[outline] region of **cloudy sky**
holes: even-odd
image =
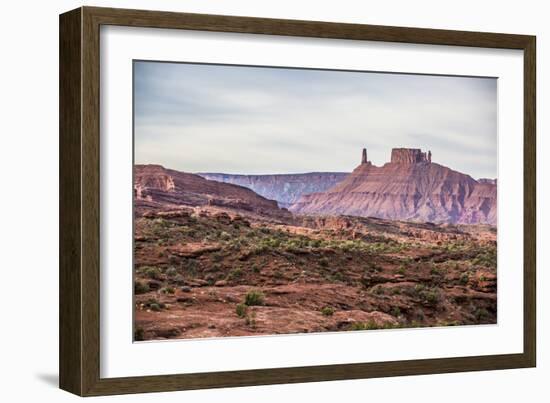
[[[478,178],[482,177],[497,178],[497,86],[496,79],[294,69],[145,62],[134,62],[135,163],[158,163],[170,168],[189,172],[262,173],[292,173],[322,171],[350,171],[359,164],[362,148],[367,147],[369,159],[377,166],[389,161],[392,147],[409,147],[432,151],[432,160]]]

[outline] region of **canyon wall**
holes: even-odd
[[[210,180],[243,186],[252,190],[265,198],[277,201],[280,207],[287,208],[299,200],[302,195],[317,192],[322,192],[332,187],[346,178],[350,174],[338,172],[317,172],[313,173],[291,174],[251,175],[244,175],[217,173],[199,173],[198,175]]]

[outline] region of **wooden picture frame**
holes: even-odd
[[[536,297],[535,280],[536,208],[535,85],[535,36],[320,22],[102,8],[82,7],[60,15],[60,309],[60,388],[78,395],[85,396],[289,383],[320,381],[532,367],[536,366]],[[99,251],[100,240],[99,211],[100,198],[99,95],[99,37],[101,25],[112,25],[327,38],[524,50],[524,243],[523,247],[524,303],[523,353],[498,355],[283,368],[116,378],[100,378]]]

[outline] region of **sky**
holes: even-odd
[[[260,67],[136,61],[134,65],[134,108],[135,164],[153,163],[186,172],[213,172],[255,174],[319,172],[350,172],[360,163],[362,148],[367,148],[369,161],[379,166],[389,161],[392,147],[419,148],[432,151],[432,161],[478,178],[497,178],[497,79],[482,78]]]

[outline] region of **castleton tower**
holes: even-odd
[[[365,164],[368,163],[367,156],[367,152],[366,148],[363,148],[362,153],[362,157],[361,164]]]

